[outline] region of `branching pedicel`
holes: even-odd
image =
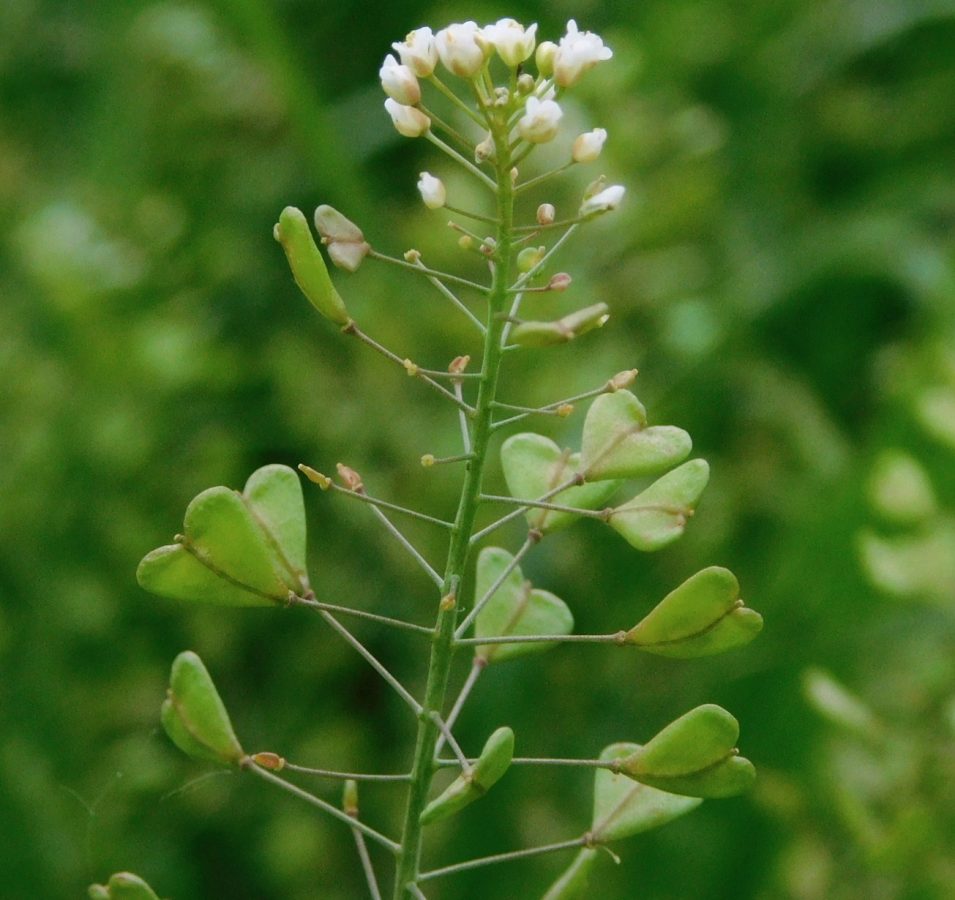
[[[650,653],[690,658],[743,646],[761,630],[761,617],[743,605],[735,577],[724,568],[705,568],[675,589],[638,624],[607,635],[573,635],[573,615],[564,600],[525,581],[519,565],[541,539],[585,516],[603,521],[639,551],[655,551],[680,538],[709,478],[706,461],[690,459],[690,435],[675,426],[649,426],[645,409],[629,388],[637,372],[625,370],[590,391],[534,409],[498,400],[500,377],[509,351],[564,343],[604,324],[608,307],[598,303],[554,321],[521,321],[521,300],[529,291],[562,291],[571,280],[565,273],[547,274],[554,256],[582,224],[617,207],[625,188],[594,181],[574,215],[558,220],[553,206],[543,202],[529,224],[515,218],[516,201],[568,167],[597,159],[608,132],[598,128],[574,139],[567,164],[547,173],[525,178],[522,165],[537,145],[559,138],[562,96],[592,67],[613,55],[597,35],[579,31],[572,20],[560,42],[535,45],[535,29],[505,19],[481,29],[472,22],[411,32],[380,70],[387,111],[401,135],[425,138],[467,170],[492,196],[497,210],[490,216],[449,206],[446,187],[426,171],[417,183],[424,203],[494,230],[483,237],[458,222],[462,246],[485,256],[488,282],[478,283],[430,268],[415,250],[393,259],[371,247],[358,227],[330,206],[318,207],[314,222],[335,265],[352,272],[367,258],[389,261],[428,281],[470,320],[481,348],[465,347],[447,369],[428,369],[383,346],[354,321],[334,286],[302,212],[284,209],[275,230],[299,287],[322,315],[432,389],[459,419],[463,452],[445,459],[423,456],[422,464],[461,463],[463,474],[458,506],[452,520],[412,510],[369,494],[357,471],[339,464],[337,481],[303,464],[301,471],[320,488],[362,502],[435,583],[435,622],[429,627],[324,602],[321,585],[311,586],[306,573],[304,512],[299,478],[289,467],[269,465],[253,474],[241,494],[220,486],[201,493],[187,508],[183,533],[142,560],[138,574],[142,586],[166,597],[230,605],[302,606],[312,609],[375,669],[419,723],[410,771],[396,774],[336,772],[291,764],[272,752],[249,754],[241,746],[200,657],[184,652],[175,661],[161,720],[174,743],[196,758],[236,767],[277,785],[350,827],[373,899],[383,896],[366,844],[373,841],[394,855],[393,897],[425,897],[430,883],[467,869],[575,847],[579,853],[545,896],[550,900],[586,895],[586,877],[602,845],[667,822],[708,798],[734,795],[751,785],[755,769],[737,752],[738,722],[719,706],[703,705],[683,715],[646,743],[614,743],[594,759],[532,759],[513,756],[521,737],[504,725],[492,733],[476,758],[454,738],[454,726],[485,667],[562,643],[583,642],[631,645]],[[479,799],[514,765],[594,767],[596,775],[594,817],[586,831],[563,842],[421,870],[425,830]],[[425,696],[416,698],[379,662],[342,621],[349,615],[420,634],[431,645]],[[484,492],[483,475],[497,432],[534,415],[566,416],[581,402],[590,400],[579,452],[572,452],[535,433],[513,434],[499,447],[508,494]],[[356,784],[363,780],[392,781],[407,794],[404,822],[392,838],[359,819]],[[442,571],[424,558],[394,523],[399,516],[412,515],[448,532],[450,548]],[[282,770],[344,779],[345,799],[341,809],[284,779]],[[475,549],[502,525],[523,516],[529,529],[517,552],[485,545],[471,565]],[[451,660],[457,651],[473,653],[471,672],[452,696]],[[476,513],[485,503],[512,507],[496,521],[477,530]],[[443,767],[458,769],[458,778],[435,797],[433,775]],[[441,119],[423,99],[424,81],[453,113]],[[633,478],[656,478],[628,500],[613,501]],[[484,298],[477,311],[455,293],[460,285]],[[458,599],[473,592],[474,604],[465,610]]]

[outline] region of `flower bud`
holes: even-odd
[[[150,886],[137,875],[127,872],[120,872],[111,876],[107,885],[91,885],[88,890],[88,895],[91,900],[158,900],[157,896]]]
[[[364,238],[362,231],[352,222],[331,206],[323,204],[316,208],[314,219],[316,228],[322,237],[322,242],[326,245],[330,258],[335,265],[350,272],[355,272],[371,248]]]
[[[500,57],[509,67],[514,68],[529,58],[534,51],[537,25],[533,24],[527,29],[512,18],[500,19],[496,24],[486,26],[483,30],[483,34],[488,42],[497,52]]]
[[[517,257],[517,267],[520,272],[525,273],[529,272],[535,268],[543,258],[546,252],[546,247],[526,247],[520,251]]]
[[[402,64],[410,68],[417,77],[427,77],[432,74],[437,63],[438,57],[433,34],[431,28],[424,27],[411,32],[407,35],[404,43],[393,43],[392,47],[399,54]]]
[[[471,78],[483,68],[489,47],[481,31],[473,20],[463,23],[453,24],[435,34],[435,44],[440,61],[450,72],[463,78]]]
[[[393,55],[388,54],[379,72],[382,87],[386,94],[399,103],[414,106],[421,100],[421,91],[416,75],[407,65],[399,64]]]
[[[257,753],[251,756],[252,761],[262,768],[272,771],[281,771],[285,766],[286,760],[278,754],[266,751]]]
[[[638,369],[631,369],[622,371],[613,376],[609,383],[609,387],[611,391],[615,391],[627,388],[634,383],[638,374]]]
[[[607,130],[599,128],[580,135],[575,139],[572,150],[572,159],[578,163],[587,163],[595,161],[600,155],[607,136]]]
[[[618,185],[612,185],[585,199],[580,208],[579,215],[585,217],[600,214],[615,209],[621,202],[625,193],[625,187]]]
[[[345,485],[349,490],[359,493],[364,490],[363,482],[359,473],[355,470],[339,462],[336,467],[339,475]]]
[[[446,190],[442,181],[427,172],[421,172],[417,184],[418,190],[426,207],[430,209],[437,209],[443,207],[446,201]]]
[[[480,164],[486,161],[493,161],[496,156],[496,148],[492,137],[489,132],[484,139],[475,146],[475,161]]]
[[[551,277],[547,285],[547,290],[562,292],[568,288],[572,281],[572,277],[566,272],[557,273]]]
[[[323,491],[327,491],[331,487],[332,483],[331,479],[327,476],[311,467],[304,464],[299,464],[297,468],[304,474],[309,481],[319,486]]]
[[[544,203],[539,206],[536,213],[536,220],[539,225],[550,225],[555,221],[556,215],[556,211],[554,205],[549,203]]]
[[[282,212],[273,232],[276,239],[283,247],[296,284],[315,308],[324,316],[337,324],[344,325],[350,321],[344,302],[332,284],[323,258],[315,243],[304,214],[295,207],[286,207]]]
[[[557,134],[562,111],[559,105],[553,100],[541,100],[531,95],[526,101],[525,114],[518,122],[518,130],[522,138],[532,143],[543,143],[552,140]]]
[[[522,94],[526,95],[533,91],[535,84],[535,79],[528,73],[522,73],[517,80],[517,91]]]
[[[471,360],[470,355],[461,355],[455,357],[448,366],[448,372],[451,374],[461,374],[465,372]]]
[[[574,312],[556,321],[527,321],[516,326],[510,333],[510,339],[516,345],[534,348],[544,347],[567,342],[589,331],[602,326],[609,319],[608,306],[604,303],[599,303]]]
[[[539,74],[545,77],[548,77],[553,74],[555,57],[558,47],[555,43],[548,41],[544,41],[537,48],[535,59]]]
[[[390,97],[384,103],[386,111],[390,115],[395,128],[402,136],[413,138],[419,137],[428,132],[431,126],[431,122],[427,115],[414,107],[402,104]]]
[[[556,83],[562,87],[568,87],[577,82],[583,73],[602,61],[612,57],[612,51],[604,45],[600,37],[590,32],[580,32],[574,20],[569,20],[567,26],[567,33],[561,38],[553,58],[553,70]]]

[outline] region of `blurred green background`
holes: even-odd
[[[418,467],[420,454],[456,452],[457,424],[437,399],[321,322],[294,288],[270,229],[283,205],[337,205],[386,253],[418,246],[436,266],[459,265],[453,237],[420,203],[413,184],[423,168],[445,177],[459,206],[473,190],[422,142],[398,138],[382,109],[377,70],[390,44],[418,25],[513,16],[557,40],[569,17],[602,35],[616,54],[567,99],[564,138],[598,125],[611,132],[598,170],[629,187],[625,207],[585,232],[561,259],[574,288],[536,311],[608,301],[614,314],[606,329],[561,349],[510,356],[508,399],[546,402],[593,387],[621,368],[640,367],[637,390],[656,421],[683,425],[714,468],[711,485],[684,541],[653,557],[637,555],[607,530],[587,522],[544,543],[524,571],[571,603],[582,632],[627,628],[670,588],[706,564],[731,566],[767,627],[756,644],[729,656],[683,663],[600,648],[572,647],[488,671],[461,722],[459,738],[476,748],[496,725],[515,724],[522,754],[592,756],[612,740],[643,740],[694,704],[718,701],[741,719],[741,745],[762,776],[751,796],[716,803],[618,847],[622,864],[601,863],[593,898],[948,898],[955,893],[955,4],[946,0],[672,0],[449,4],[217,0],[198,2],[3,0],[0,12],[0,764],[0,897],[70,898],[117,869],[135,870],[168,898],[358,898],[365,892],[349,834],[288,797],[233,775],[202,776],[156,728],[171,658],[190,647],[206,659],[248,750],[273,749],[302,764],[394,771],[408,762],[413,725],[390,691],[316,619],[302,612],[185,609],[141,592],[133,576],[139,557],[177,532],[187,500],[210,484],[237,486],[265,462],[354,465],[374,493],[446,515],[454,507],[455,473]],[[322,598],[423,620],[431,591],[364,510],[308,489],[313,579]],[[433,838],[428,865],[571,837],[589,824],[591,774],[520,770]],[[369,263],[339,284],[356,318],[396,350],[434,367],[475,348],[465,320],[400,274]],[[549,857],[436,882],[435,898],[538,897],[565,860]],[[421,688],[420,645],[361,626],[370,647],[410,685]],[[394,833],[401,793],[385,785],[362,792],[369,823]],[[594,172],[574,175],[536,198],[570,210]],[[580,414],[539,426],[568,445],[579,440]],[[436,560],[441,546],[431,531],[408,530]],[[826,671],[858,699],[843,698]]]

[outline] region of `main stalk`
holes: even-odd
[[[497,205],[498,221],[492,281],[479,387],[472,427],[472,458],[467,463],[444,575],[443,598],[440,603],[431,653],[423,708],[420,715],[411,781],[396,872],[394,900],[406,900],[409,885],[417,880],[423,831],[418,818],[427,802],[434,773],[434,752],[440,730],[431,716],[443,714],[453,653],[453,640],[457,619],[457,601],[466,570],[491,431],[492,404],[496,397],[502,353],[502,340],[511,274],[513,230],[513,187],[510,172],[511,166],[506,127],[502,123],[494,132],[497,155]]]

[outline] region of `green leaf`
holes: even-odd
[[[537,500],[556,487],[572,478],[579,468],[579,454],[562,451],[554,442],[543,436],[531,433],[520,433],[507,439],[501,447],[501,458],[505,479],[512,496],[518,499]],[[585,509],[599,509],[618,487],[619,482],[606,481],[570,487],[550,499],[553,503]],[[533,508],[528,510],[526,517],[530,527],[545,533],[554,532],[571,524],[579,517],[567,512]]]
[[[225,765],[236,765],[245,755],[235,735],[226,709],[207,670],[198,655],[191,651],[185,651],[177,656],[172,666],[167,697],[162,706],[161,719],[164,729],[176,745],[189,756],[204,761],[210,761]]]
[[[184,520],[184,534],[177,537],[178,543],[157,548],[140,562],[136,577],[143,588],[159,595],[175,599],[238,606],[265,606],[286,602],[290,591],[303,594],[307,588],[305,573],[305,528],[304,505],[298,476],[289,467],[273,465],[257,470],[248,481],[243,495],[222,486],[211,488],[199,494],[187,507]]]
[[[599,851],[593,848],[585,847],[580,850],[568,867],[549,888],[541,900],[574,900],[588,896],[587,891],[590,873]]]
[[[313,306],[324,316],[337,324],[346,325],[351,321],[344,303],[331,281],[324,259],[315,242],[305,216],[299,209],[290,206],[283,209],[278,222],[273,228],[273,235],[283,248],[296,283]]]
[[[564,602],[550,592],[532,588],[529,582],[524,581],[520,568],[515,566],[477,616],[475,623],[475,637],[523,635],[568,634],[572,631],[574,622],[572,614]],[[481,551],[477,564],[475,595],[476,601],[482,598],[514,560],[514,556],[501,548],[487,547]],[[547,649],[555,645],[545,642],[478,645],[475,654],[490,662],[496,662]]]
[[[654,551],[670,545],[682,535],[688,519],[692,514],[709,478],[709,466],[703,459],[695,459],[687,462],[658,479],[649,487],[628,502],[614,509],[608,523],[635,548],[645,551]]]
[[[647,426],[646,410],[634,394],[624,389],[598,396],[588,411],[583,430],[581,461],[582,469],[588,481],[628,478],[660,474],[681,462],[691,453],[692,441],[688,433],[674,426]]]
[[[106,886],[102,885],[91,885],[88,890],[89,896],[93,900],[158,900],[157,896],[144,880],[129,872],[121,872],[113,875]]]
[[[735,718],[719,706],[709,704],[695,708],[666,727],[645,745],[622,760],[621,771],[640,782],[672,793],[696,797],[713,798],[732,796],[748,789],[755,779],[755,769],[748,760],[739,756],[735,745],[739,735],[739,726]]]
[[[500,727],[488,739],[478,760],[470,771],[459,776],[436,798],[427,805],[421,814],[419,822],[423,825],[428,825],[451,816],[481,797],[500,779],[510,766],[514,748],[514,733],[509,727]]]
[[[592,831],[595,841],[602,843],[623,839],[661,826],[697,807],[702,801],[695,797],[678,796],[635,781],[623,774],[600,768],[596,773]],[[600,760],[622,760],[641,750],[641,745],[632,743],[616,743],[605,748],[600,756]]]
[[[645,651],[660,655],[679,658],[690,658],[719,653],[745,645],[762,630],[762,617],[754,611],[745,607],[739,597],[739,585],[733,573],[722,567],[709,567],[695,574],[665,597],[647,616],[627,633],[627,640]]]

